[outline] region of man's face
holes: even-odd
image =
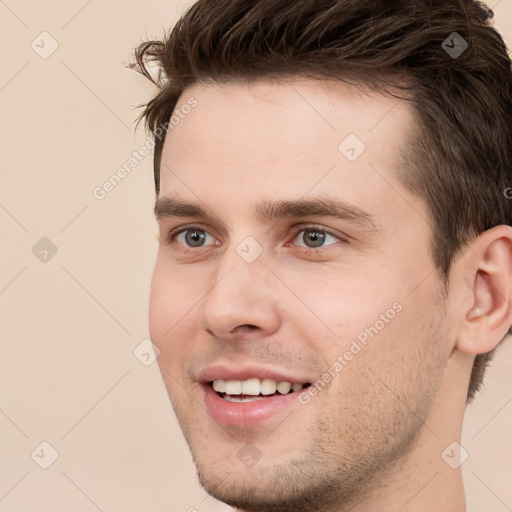
[[[411,105],[373,93],[358,92],[341,83],[327,85],[312,81],[277,83],[265,81],[214,86],[196,85],[184,91],[176,111],[192,97],[198,102],[167,134],[162,159],[159,215],[160,243],[151,289],[150,333],[161,352],[158,362],[175,412],[195,460],[202,485],[217,499],[246,510],[323,510],[360,491],[405,454],[422,432],[451,350],[441,283],[429,256],[429,212],[423,200],[411,195],[398,181],[399,152],[412,128]],[[179,208],[169,199],[198,206],[203,212]],[[325,207],[338,203],[338,216],[330,215]],[[309,389],[287,393],[288,383]],[[284,382],[274,394],[273,381]],[[170,243],[168,234],[181,230]],[[230,396],[213,391],[214,384]],[[291,202],[308,202],[294,209]]]

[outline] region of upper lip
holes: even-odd
[[[225,365],[216,364],[208,366],[199,372],[197,379],[200,383],[207,383],[214,380],[233,380],[244,381],[253,378],[257,378],[261,379],[268,378],[279,382],[302,383],[300,384],[312,383],[312,379],[304,378],[298,374],[292,375],[287,372],[278,369],[252,365],[237,366],[236,368]]]

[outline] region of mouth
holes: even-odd
[[[213,380],[208,383],[218,396],[224,400],[235,403],[246,403],[268,399],[277,396],[288,395],[294,393],[298,393],[312,384],[310,383],[291,382],[285,381],[279,381],[269,378],[260,379],[255,377],[244,380],[229,380],[219,379]]]
[[[196,381],[201,385],[203,404],[208,416],[220,425],[240,427],[246,429],[266,422],[283,421],[282,416],[287,410],[300,407],[304,410],[299,398],[304,389],[308,387],[314,382],[311,375],[304,374],[300,369],[294,372],[277,367],[267,367],[250,363],[234,365],[218,362],[202,369],[196,376]]]

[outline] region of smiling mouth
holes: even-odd
[[[209,383],[218,396],[227,401],[234,402],[243,403],[262,400],[276,396],[285,395],[298,392],[310,386],[310,383],[294,383],[283,381],[279,382],[273,379],[267,379],[252,378],[244,381],[230,380],[222,380],[222,379],[210,381]]]

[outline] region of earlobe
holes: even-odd
[[[457,349],[470,354],[479,354],[489,352],[494,349],[507,333],[512,322],[512,311],[510,300],[512,293],[512,227],[500,225],[483,233],[470,244],[465,269],[467,280],[470,284],[469,289],[471,306],[465,311],[457,342]]]

